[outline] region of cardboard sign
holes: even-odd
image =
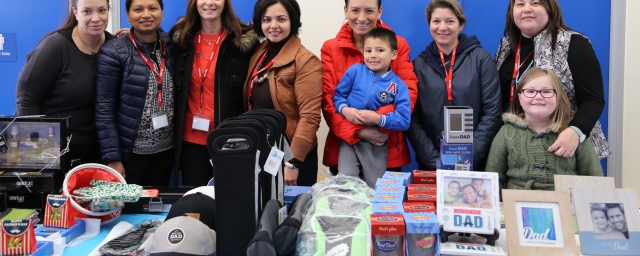
[[[49,227],[68,228],[72,227],[75,223],[74,216],[70,211],[72,211],[72,207],[69,201],[69,197],[62,195],[52,195],[50,194],[47,198],[44,220],[43,221],[43,225]]]
[[[0,253],[3,255],[22,255],[31,254],[35,252],[37,248],[37,243],[35,237],[33,225],[31,225],[31,220],[6,220],[2,222],[2,238],[1,236],[2,245],[0,249]]]

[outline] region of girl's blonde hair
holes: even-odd
[[[534,79],[544,76],[548,77],[552,85],[556,92],[556,108],[551,117],[551,123],[549,127],[551,131],[558,133],[562,131],[568,127],[573,115],[568,98],[559,79],[553,71],[539,68],[537,67],[533,67],[526,72],[522,77],[521,80],[516,89],[515,94],[519,95],[522,91],[523,87]],[[510,113],[517,115],[525,119],[525,113],[520,103],[519,97],[514,97],[510,107]]]

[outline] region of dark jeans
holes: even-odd
[[[183,186],[205,186],[212,177],[213,179],[213,168],[210,162],[211,156],[210,156],[206,145],[200,145],[184,141],[182,143],[182,148],[180,154],[180,170]]]
[[[131,184],[135,184],[143,186],[169,186],[169,182],[172,174],[173,164],[173,155],[175,150],[171,149],[158,153],[146,155],[134,154],[126,161],[121,161],[125,169],[127,183]]]

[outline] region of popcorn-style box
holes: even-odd
[[[372,213],[375,214],[402,214],[403,212],[403,204],[401,203],[373,203],[372,206]]]
[[[438,220],[434,212],[417,212],[415,213],[404,213],[403,216],[405,221],[406,237],[406,247],[407,255],[414,255],[429,256],[440,255],[439,250],[439,236],[440,228]]]
[[[412,178],[412,173],[408,172],[396,172],[386,171],[383,176],[382,178],[385,179],[399,179],[403,180],[403,185],[406,186],[411,183],[413,183]]]
[[[371,214],[371,231],[373,248],[372,249],[371,256],[380,255],[406,255],[404,243],[405,227],[405,223],[402,214]]]
[[[376,193],[373,198],[372,203],[397,203],[401,204],[404,200],[404,192],[400,193]]]
[[[406,189],[406,187],[404,186],[399,186],[383,185],[379,185],[381,186],[377,186],[375,192],[378,193],[398,193],[400,192],[405,193]]]
[[[378,178],[376,182],[376,189],[380,186],[397,186],[397,187],[401,186],[405,186],[403,180],[397,179],[390,179]]]
[[[72,227],[75,223],[75,219],[74,214],[70,212],[73,211],[70,201],[69,197],[62,195],[54,195],[50,194],[47,198],[45,212],[44,216],[43,225],[49,227],[65,228],[66,229]]]
[[[435,170],[414,170],[413,173],[414,184],[436,184],[436,179],[437,175]]]
[[[408,191],[435,191],[437,190],[437,186],[434,184],[409,184],[408,187]]]
[[[432,212],[436,213],[436,207],[434,203],[432,202],[417,202],[413,201],[415,202],[404,202],[403,204],[403,208],[404,212]]]
[[[431,202],[435,203],[437,200],[437,192],[435,191],[409,191],[407,195],[407,201],[412,202],[416,201],[423,202]]]
[[[0,254],[5,255],[20,255],[31,254],[35,252],[37,248],[37,242],[35,238],[34,229],[30,220],[6,220],[2,222],[2,232],[0,241],[1,241],[2,245],[0,249]]]

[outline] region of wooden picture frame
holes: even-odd
[[[638,211],[638,205],[636,193],[634,189],[573,189],[574,201],[580,236],[581,246],[583,254],[595,255],[638,255],[640,252],[640,214]]]
[[[481,234],[494,234],[494,229],[500,230],[499,178],[498,173],[465,171],[443,170],[437,170],[437,215],[444,231],[453,232],[459,232]],[[449,185],[454,186],[454,190],[459,190],[454,196],[446,196],[450,192]],[[472,190],[476,196],[473,200],[472,196],[462,195]],[[473,205],[466,201],[475,200]]]
[[[569,192],[571,206],[572,218],[574,229],[574,233],[577,234],[579,233],[574,206],[573,195],[572,190],[579,188],[590,188],[615,189],[615,182],[613,177],[580,176],[574,175],[554,175],[555,191],[560,191]]]
[[[508,255],[578,255],[572,224],[570,201],[568,192],[551,191],[512,190],[504,189],[502,191],[508,249]]]

